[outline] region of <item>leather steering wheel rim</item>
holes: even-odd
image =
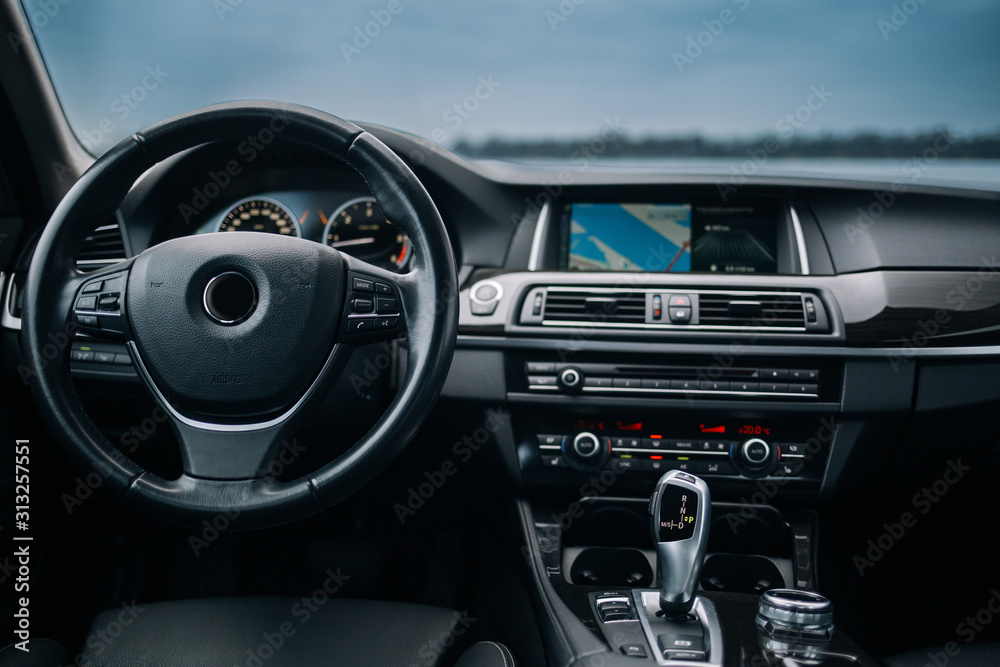
[[[40,411],[57,440],[81,469],[101,475],[103,485],[126,503],[171,523],[198,527],[219,513],[238,514],[233,529],[250,529],[286,523],[328,508],[352,494],[387,466],[414,437],[441,392],[454,352],[458,322],[457,279],[453,252],[444,223],[429,194],[406,164],[380,141],[356,125],[317,110],[286,103],[254,102],[214,105],[170,119],[127,138],[103,155],[74,185],[52,215],[37,244],[24,289],[21,343],[28,371],[26,378]],[[184,474],[177,480],[166,480],[146,471],[116,448],[100,431],[82,406],[70,376],[69,355],[74,329],[72,314],[79,287],[90,275],[76,270],[76,253],[95,225],[112,217],[136,179],[157,163],[191,147],[218,141],[236,141],[268,130],[283,140],[312,147],[339,159],[356,170],[367,183],[387,218],[409,236],[415,254],[408,274],[393,275],[403,291],[408,344],[406,372],[394,401],[370,431],[344,454],[309,475],[285,483],[266,476],[243,479],[205,479]],[[346,257],[348,268],[372,268]]]

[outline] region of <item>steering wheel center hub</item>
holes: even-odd
[[[245,320],[253,313],[257,303],[257,291],[253,282],[241,273],[234,271],[228,271],[210,279],[205,289],[203,297],[203,305],[207,314],[214,320],[220,324],[227,325],[239,324]]]

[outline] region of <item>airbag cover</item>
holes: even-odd
[[[126,294],[127,314],[141,359],[161,392],[182,413],[193,417],[243,419],[275,414],[292,405],[307,390],[328,357],[337,333],[344,292],[345,269],[343,258],[335,249],[302,239],[258,232],[228,232],[192,236],[171,240],[146,250],[135,259]],[[206,312],[205,291],[210,280],[231,271],[248,279],[254,285],[256,302],[249,316],[234,324],[219,323]]]

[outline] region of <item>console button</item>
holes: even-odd
[[[637,469],[639,462],[629,456],[618,458],[612,458],[605,464],[605,468],[617,469],[619,471],[628,471]]]
[[[690,391],[698,389],[699,383],[697,380],[672,380],[670,389]]]
[[[788,384],[788,393],[799,394],[814,395],[818,394],[818,385],[814,384]]]
[[[567,467],[562,457],[557,455],[556,456],[546,455],[541,456],[542,462],[545,467]]]
[[[374,321],[374,325],[376,329],[386,330],[391,329],[395,327],[398,321],[398,317],[393,317],[389,318],[376,318]]]
[[[71,353],[71,360],[74,361],[86,362],[90,362],[94,361],[94,352],[90,351],[78,350],[73,350]]]
[[[729,448],[729,444],[727,441],[711,440],[709,441],[701,441],[701,447],[702,451],[717,452],[727,452]]]
[[[661,295],[654,295],[652,301],[652,307],[653,311],[652,315],[653,319],[658,320],[662,319],[662,299]]]
[[[677,470],[688,472],[696,472],[697,465],[695,461],[689,460],[678,460],[672,463],[671,468]]]
[[[620,649],[623,654],[628,657],[643,658],[647,657],[646,651],[644,645],[640,644],[627,644],[621,646]]]
[[[730,382],[730,391],[747,392],[755,392],[759,391],[759,382]]]
[[[108,364],[114,363],[116,354],[112,352],[103,352],[99,351],[94,353],[94,359],[97,363],[101,363]]]
[[[761,382],[759,387],[759,391],[765,393],[788,393],[788,385],[784,383]]]
[[[362,278],[355,276],[353,279],[352,288],[354,291],[365,292],[373,292],[375,288],[373,280]]]
[[[375,287],[376,293],[383,295],[391,295],[393,294],[392,290],[389,285],[382,283],[375,283]]]
[[[696,449],[696,441],[692,440],[671,440],[670,445],[672,449],[683,450],[690,450],[692,451]]]
[[[676,307],[679,308],[690,308],[692,305],[690,296],[685,294],[677,294],[669,296],[668,306],[672,308]]]
[[[351,333],[369,331],[373,329],[372,320],[370,319],[363,319],[359,318],[357,319],[348,319],[347,332]]]
[[[786,369],[760,369],[760,379],[765,380],[787,380],[789,376],[789,371]]]
[[[566,436],[562,435],[540,434],[536,436],[537,438],[537,444],[540,446],[553,447],[561,447]]]
[[[730,475],[736,475],[737,473],[734,467],[727,461],[700,461],[698,467],[697,472],[701,474]]]
[[[797,443],[782,443],[784,444],[777,445],[783,454],[796,455],[804,455],[805,448],[803,444]]]
[[[113,278],[104,280],[102,291],[105,292],[112,292],[121,293],[123,288],[123,279],[121,273]]]
[[[669,308],[669,313],[670,321],[674,323],[686,323],[690,321],[691,317],[691,307],[686,308]]]
[[[669,389],[671,384],[671,380],[659,379],[641,379],[641,387],[644,389]]]
[[[781,476],[792,477],[801,475],[803,467],[803,461],[791,460],[789,461],[780,461],[778,467],[774,474],[777,476]]]
[[[368,313],[372,311],[374,306],[373,300],[369,298],[356,298],[352,300],[352,311],[355,313]]]
[[[664,461],[662,460],[651,460],[646,463],[645,468],[650,471],[659,472],[665,472],[670,469],[668,462]]]
[[[657,639],[664,657],[669,660],[688,660],[701,661],[705,659],[704,640],[702,634],[688,633],[660,634]]]
[[[83,315],[77,314],[76,318],[80,325],[93,328],[99,328],[99,321],[97,317],[92,315]]]
[[[542,374],[555,373],[555,362],[526,362],[526,372],[529,374]]]
[[[664,448],[664,442],[665,442],[663,438],[658,437],[656,438],[651,438],[643,439],[643,448],[659,449]]]
[[[393,298],[388,298],[376,297],[375,301],[376,305],[376,313],[381,314],[399,312],[399,309],[397,300]]]
[[[84,286],[82,293],[84,294],[100,292],[103,286],[103,281],[95,281],[97,282],[92,282]]]
[[[119,353],[115,355],[114,364],[117,365],[131,365],[132,362],[128,354]]]
[[[606,377],[586,377],[584,380],[584,387],[589,387],[608,388],[613,387],[613,382],[612,378]]]
[[[91,296],[89,297],[83,297],[79,298],[76,304],[76,308],[80,310],[96,310],[97,296]]]
[[[554,387],[557,386],[557,378],[554,376],[528,376],[528,384],[536,386],[550,386]]]
[[[613,378],[613,388],[641,389],[641,380],[637,378]]]
[[[789,371],[789,379],[801,382],[817,382],[819,377],[819,370],[804,370],[794,369]]]
[[[699,385],[699,389],[713,391],[728,391],[730,387],[730,383],[727,381],[700,381]]]
[[[745,460],[751,464],[758,465],[766,462],[771,453],[770,446],[762,440],[756,439],[752,439],[743,444],[742,453]]]

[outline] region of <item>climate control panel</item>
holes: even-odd
[[[830,441],[836,429],[805,418],[777,425],[752,421],[738,422],[697,422],[693,420],[670,420],[658,417],[642,420],[540,417],[536,415],[532,428],[521,437],[519,460],[525,479],[533,482],[570,484],[607,469],[639,483],[657,479],[666,471],[679,470],[735,483],[744,479],[749,485],[759,480],[780,478],[803,485],[818,485],[823,476]]]

